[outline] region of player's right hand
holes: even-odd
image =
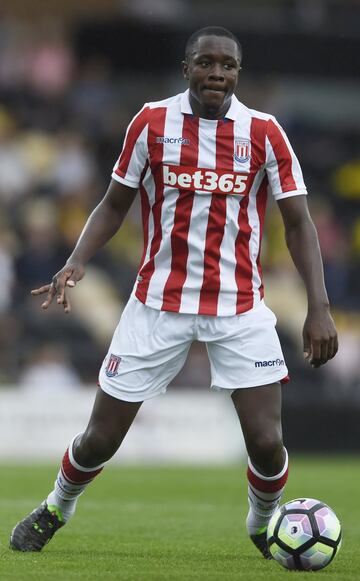
[[[46,310],[53,301],[56,295],[56,300],[57,304],[62,305],[66,314],[71,311],[71,304],[66,289],[67,287],[71,288],[75,287],[76,283],[82,279],[85,273],[85,269],[82,264],[78,263],[69,262],[57,273],[53,277],[52,282],[36,289],[31,290],[31,294],[34,296],[41,295],[47,293],[46,299],[41,306],[42,309]]]

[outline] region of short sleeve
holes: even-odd
[[[122,151],[119,158],[115,164],[112,174],[112,178],[121,183],[132,188],[138,188],[140,183],[141,175],[146,164],[148,155],[147,141],[149,114],[149,108],[146,103],[139,113],[132,120],[127,129]]]
[[[273,196],[277,200],[296,195],[306,195],[307,191],[299,162],[283,129],[273,117],[267,122],[266,139],[266,160],[265,167]]]

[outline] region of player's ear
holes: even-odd
[[[183,61],[182,62],[182,67],[183,75],[186,80],[189,80],[189,66],[187,61],[185,60]]]

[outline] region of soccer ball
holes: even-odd
[[[267,532],[267,538],[269,549],[274,559],[285,568],[293,570],[318,570],[327,566],[333,559],[341,547],[341,526],[337,517],[330,507],[318,500],[306,498],[293,500],[283,505],[275,512],[270,521]]]

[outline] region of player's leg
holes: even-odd
[[[249,457],[254,467],[266,476],[270,477],[279,472],[283,467],[286,455],[283,445],[282,436],[281,411],[281,388],[280,381],[272,384],[244,389],[233,390],[232,397],[241,425]]]
[[[126,435],[140,407],[143,402],[130,402],[122,401],[107,394],[100,388],[97,393],[91,416],[85,432],[74,437],[64,455],[61,466],[56,479],[54,489],[47,497],[48,506],[57,508],[60,512],[65,523],[75,512],[77,500],[84,490],[103,469],[104,465],[117,451]]]
[[[266,542],[266,531],[270,518],[277,508],[287,480],[288,470],[287,452],[283,445],[281,419],[281,387],[279,382],[265,386],[246,389],[238,389],[233,392],[232,397],[241,425],[249,457],[247,474],[248,478],[248,492],[249,510],[246,523],[248,533],[256,545],[266,558],[271,558]]]
[[[87,427],[84,433],[74,437],[63,457],[59,471],[52,491],[41,505],[16,525],[11,534],[10,545],[12,549],[23,551],[37,551],[42,549],[55,533],[61,527],[69,520],[74,513],[78,499],[85,489],[103,469],[105,462],[111,458],[120,446],[134,419],[140,407],[142,402],[130,402],[122,401],[111,396],[99,389],[97,393],[91,416]]]
[[[248,471],[250,511],[247,520],[247,528],[252,539],[255,535],[256,544],[264,554],[268,554],[265,540],[267,524],[279,501],[287,476],[287,454],[282,442],[281,417],[281,389],[278,382],[288,376],[279,340],[275,328],[276,318],[263,302],[252,310],[234,317],[217,317],[207,323],[207,333],[204,337],[207,343],[212,375],[212,387],[234,391],[233,399],[241,422],[249,455],[249,467]]]
[[[132,424],[139,409],[143,402],[133,402],[123,401],[112,396],[99,389],[97,393],[90,419],[86,429],[83,434],[78,435],[74,440],[73,449],[73,455],[76,462],[87,468],[103,464],[113,456],[118,449]]]
[[[125,309],[110,346],[110,350],[104,361],[99,377],[101,388],[97,395],[92,415],[84,433],[75,437],[65,453],[54,488],[42,505],[17,525],[13,531],[10,543],[12,548],[25,551],[40,550],[53,535],[55,531],[69,519],[74,512],[77,500],[86,487],[101,471],[105,462],[115,453],[125,436],[142,402],[166,391],[167,386],[183,365],[193,338],[193,330],[192,317],[175,313],[168,313],[149,308],[132,298]]]

